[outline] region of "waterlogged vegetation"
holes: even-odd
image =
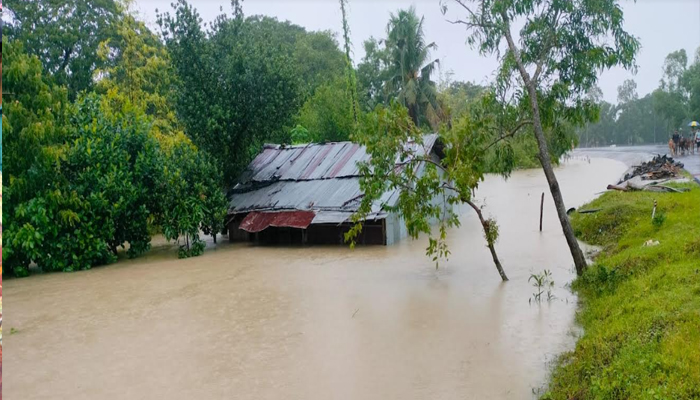
[[[584,332],[573,351],[563,355],[554,371],[549,391],[544,399],[690,399],[700,397],[700,257],[700,187],[688,183],[689,193],[607,192],[586,208],[601,208],[600,213],[578,214],[573,218],[574,229],[581,240],[604,247],[603,251],[586,273],[575,281],[573,286],[580,296],[581,308],[578,318]],[[652,221],[652,210],[655,199],[658,204],[657,215],[665,215],[663,222]],[[648,240],[659,241],[658,245],[644,245]]]
[[[204,249],[201,233],[215,237],[221,231],[226,210],[225,192],[265,142],[290,143],[316,141],[365,140],[357,130],[359,121],[375,121],[391,107],[405,108],[414,128],[409,131],[415,136],[440,130],[443,137],[484,144],[472,169],[475,178],[489,171],[507,173],[513,169],[538,163],[538,144],[533,135],[517,135],[515,116],[525,109],[525,99],[506,99],[498,96],[509,91],[503,81],[483,86],[436,77],[435,43],[426,43],[422,17],[412,8],[398,10],[387,19],[385,39],[368,38],[363,44],[367,53],[354,65],[347,21],[343,18],[342,47],[333,32],[315,32],[267,16],[244,16],[242,4],[237,1],[211,23],[203,22],[195,7],[182,0],[157,13],[156,32],[139,19],[130,1],[108,1],[95,5],[83,0],[73,0],[63,4],[33,1],[15,3],[6,9],[8,22],[2,39],[6,52],[3,79],[5,86],[5,164],[6,221],[3,240],[5,273],[25,276],[33,263],[45,271],[74,271],[115,261],[121,247],[133,258],[149,250],[151,233],[162,232],[166,238],[179,241],[181,258],[201,254]],[[545,121],[548,160],[555,163],[576,137],[563,118],[557,122]],[[439,239],[429,251],[444,256],[448,253]],[[494,220],[486,235],[492,247],[497,227]],[[366,131],[384,135],[374,127],[362,127]],[[503,71],[513,72],[513,65],[506,62]],[[467,129],[489,127],[473,134]],[[479,179],[468,184],[473,190]],[[525,122],[517,128],[530,129]],[[461,133],[449,133],[456,126]]]
[[[525,142],[513,140],[516,136],[535,142],[535,155],[546,177],[559,220],[578,274],[583,274],[587,263],[573,232],[553,166],[575,143],[574,128],[596,119],[598,107],[586,94],[603,70],[617,66],[633,69],[640,42],[622,28],[622,11],[616,1],[603,1],[595,5],[585,2],[554,2],[542,4],[534,1],[458,1],[441,3],[442,12],[465,29],[464,35],[468,45],[482,54],[495,56],[498,62],[494,81],[477,100],[465,107],[466,114],[443,125],[439,137],[444,146],[446,156],[442,162],[437,162],[404,147],[409,138],[421,143],[420,131],[426,122],[418,116],[423,106],[426,110],[425,116],[430,117],[434,108],[428,87],[417,84],[432,67],[425,54],[431,48],[416,31],[422,24],[406,18],[410,40],[398,41],[400,71],[411,71],[392,80],[406,83],[413,93],[411,97],[399,91],[398,102],[408,110],[408,116],[392,107],[380,107],[368,117],[371,127],[363,127],[355,138],[367,148],[372,157],[368,165],[363,166],[364,176],[361,186],[365,192],[359,216],[367,215],[371,203],[379,199],[385,189],[402,189],[396,210],[406,219],[409,232],[414,236],[421,232],[431,235],[427,255],[442,257],[450,255],[446,245],[446,229],[459,223],[453,212],[442,212],[432,202],[438,198],[451,205],[468,204],[479,216],[494,263],[502,279],[508,280],[494,248],[496,224],[481,217],[481,210],[469,201],[487,171],[497,172],[507,177],[517,165],[513,148]],[[393,51],[384,52],[373,43],[366,49],[380,52],[379,61],[392,58]],[[427,222],[432,217],[440,220],[439,234],[434,235]],[[389,28],[389,44],[397,26],[392,19]],[[421,62],[403,63],[405,55],[412,55]],[[511,25],[524,20],[524,26],[518,30]],[[393,168],[398,153],[402,168]],[[356,235],[360,228],[356,226],[349,236]]]
[[[527,281],[531,283],[535,290],[529,300],[529,302],[541,303],[543,299],[550,302],[557,297],[551,292],[554,289],[555,283],[552,277],[552,272],[546,269],[539,273],[535,273],[531,274]]]
[[[4,124],[5,172],[10,177],[3,182],[6,201],[3,247],[4,272],[24,276],[28,274],[30,264],[35,263],[45,271],[75,271],[116,261],[119,247],[127,248],[128,257],[135,257],[150,249],[150,226],[161,226],[170,240],[184,239],[182,255],[192,255],[191,241],[197,249],[204,246],[197,236],[200,228],[217,235],[223,227],[223,221],[211,224],[213,218],[219,219],[226,206],[217,169],[205,153],[200,153],[182,133],[168,129],[167,112],[160,114],[155,106],[147,106],[156,96],[145,99],[127,84],[108,89],[105,94],[81,92],[73,103],[68,98],[68,91],[44,75],[38,58],[26,54],[21,43],[4,39],[5,65],[3,72],[4,87],[13,95],[5,103]],[[147,64],[140,66],[131,64],[125,69],[134,74],[143,74]],[[108,79],[118,79],[118,73]]]

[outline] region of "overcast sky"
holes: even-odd
[[[692,61],[696,50],[700,45],[700,0],[639,0],[635,3],[630,0],[622,0],[626,30],[640,39],[642,47],[637,59],[639,67],[636,75],[621,69],[615,69],[602,73],[599,84],[607,101],[616,103],[617,87],[624,79],[633,78],[637,83],[640,97],[652,91],[657,87],[662,74],[661,68],[666,54],[684,47]],[[441,13],[438,0],[394,1],[349,0],[349,22],[354,50],[354,60],[357,64],[364,54],[361,43],[371,36],[378,38],[385,37],[386,24],[391,12],[414,5],[418,14],[425,17],[424,28],[427,40],[437,43],[438,49],[431,57],[441,59],[443,72],[452,71],[455,79],[485,83],[489,81],[496,66],[496,60],[482,57],[466,45],[464,28],[447,22]],[[311,30],[330,30],[337,33],[341,31],[341,18],[338,0],[289,0],[285,1],[267,0],[243,0],[243,11],[246,16],[262,14],[290,21]],[[230,2],[226,0],[202,0],[193,2],[204,20],[209,22],[220,13],[220,6],[230,15]],[[141,15],[151,26],[155,26],[155,9],[170,10],[170,3],[174,0],[137,0],[137,8]],[[460,17],[457,7],[453,6],[446,17]]]

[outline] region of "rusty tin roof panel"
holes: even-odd
[[[306,229],[315,217],[314,211],[284,211],[282,212],[250,212],[241,222],[239,228],[252,233],[259,232],[269,227],[288,227]]]

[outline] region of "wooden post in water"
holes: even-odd
[[[543,222],[543,206],[545,193],[543,192],[541,197],[540,214],[540,219],[539,228],[540,232],[542,232]]]

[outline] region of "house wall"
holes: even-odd
[[[387,234],[386,243],[389,245],[396,243],[408,237],[408,233],[406,228],[404,219],[394,212],[392,212],[386,217]],[[450,204],[446,202],[446,196],[442,195],[437,195],[432,199],[431,204],[441,206],[446,210],[452,208]],[[432,153],[430,158],[434,161],[439,163],[440,161],[439,157],[434,153]],[[429,222],[433,225],[437,224],[440,220],[436,218],[431,218]],[[444,175],[443,171],[438,170],[438,174],[442,178]]]
[[[407,237],[408,236],[406,227],[403,219],[398,214],[394,213],[390,213],[385,220],[386,222],[386,244],[391,245]]]
[[[324,244],[345,245],[344,236],[351,228],[353,224],[320,224],[310,225],[307,229],[270,227],[258,233],[250,233],[238,228],[243,217],[237,217],[229,222],[227,226],[229,234],[229,242],[245,242],[249,241],[267,244]],[[356,239],[356,243],[362,245],[386,245],[385,220],[371,221],[364,225],[363,229]]]
[[[336,244],[347,245],[344,240],[344,235],[351,229],[352,224],[346,223],[341,225],[333,224],[324,224],[310,225],[307,230],[308,236],[307,243],[312,244]],[[364,225],[362,231],[358,236],[356,240],[356,244],[367,245],[382,245],[386,244],[384,229],[384,220],[379,221],[372,221]]]
[[[230,220],[227,225],[228,237],[230,242],[242,242],[251,241],[253,235],[243,230],[239,229],[239,226],[246,214],[236,215],[232,220]]]

